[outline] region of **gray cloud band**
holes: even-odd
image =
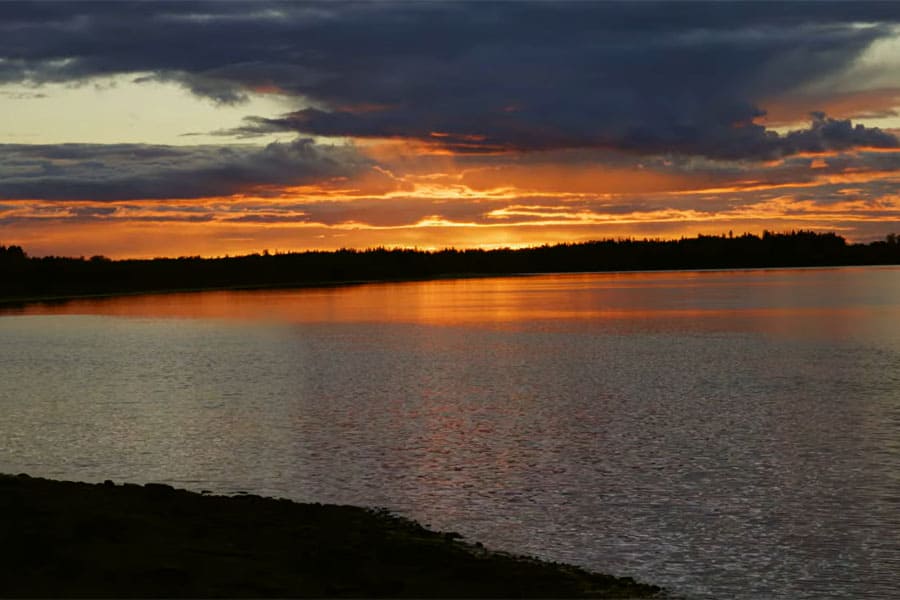
[[[891,35],[900,19],[900,4],[890,3],[761,3],[230,3],[0,3],[0,81],[73,81],[116,73],[151,73],[145,77],[178,82],[197,94],[225,103],[241,102],[251,90],[274,88],[312,101],[321,108],[296,112],[279,119],[254,119],[232,134],[250,135],[277,129],[309,134],[360,137],[407,137],[429,141],[463,153],[609,147],[644,154],[687,154],[719,159],[765,159],[802,152],[864,146],[897,147],[895,135],[817,115],[809,129],[779,136],[752,122],[763,113],[760,102],[845,72],[873,42]]]
[[[370,161],[357,154],[352,147],[318,145],[307,139],[299,139],[290,143],[273,143],[266,146],[203,146],[181,147],[132,144],[99,145],[85,144],[39,145],[0,145],[0,197],[8,199],[62,199],[109,200],[191,198],[228,195],[252,190],[261,185],[279,186],[308,184],[335,177],[347,177],[369,167]]]

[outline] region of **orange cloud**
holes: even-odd
[[[698,183],[697,179],[686,175],[665,173],[649,169],[613,167],[590,165],[510,165],[468,171],[461,177],[464,184],[475,190],[488,189],[506,185],[523,191],[580,194],[653,193],[695,187]]]
[[[727,231],[759,233],[763,230],[808,229],[853,232],[856,223],[869,224],[875,221],[900,223],[900,212],[896,205],[890,210],[873,211],[871,206],[850,202],[827,209],[785,199],[743,209],[713,213],[672,209],[620,215],[584,214],[577,219],[537,217],[530,222],[484,224],[475,222],[462,222],[435,215],[408,226],[379,227],[360,222],[348,222],[333,226],[297,222],[268,224],[214,221],[201,223],[181,222],[165,223],[122,220],[76,224],[47,221],[20,223],[13,228],[0,225],[0,239],[21,244],[32,254],[92,255],[101,254],[117,258],[191,255],[214,256],[243,254],[261,251],[294,251],[310,249],[332,250],[344,247],[364,248],[377,246],[437,249],[448,247],[518,247],[565,241],[573,242],[614,237],[674,237],[721,233]]]
[[[884,168],[892,159],[880,155],[874,163],[864,161],[867,150],[796,157],[751,172],[738,165],[692,165],[697,170],[676,172],[676,167],[658,161],[655,167],[595,164],[585,160],[574,164],[465,160],[455,157],[409,155],[409,144],[374,145],[386,160],[354,175],[301,186],[257,188],[254,193],[194,199],[111,201],[100,202],[47,200],[0,201],[0,243],[22,244],[31,254],[105,255],[118,258],[189,255],[217,256],[271,250],[337,249],[343,247],[401,246],[425,248],[522,246],[613,237],[676,237],[729,231],[759,233],[763,230],[808,229],[842,232],[851,239],[871,239],[900,229],[900,203],[895,192],[900,181],[898,171]]]

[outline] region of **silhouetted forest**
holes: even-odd
[[[356,282],[523,273],[635,270],[700,269],[850,265],[900,264],[900,237],[892,233],[885,240],[866,244],[849,244],[837,234],[797,231],[788,233],[765,232],[762,236],[702,236],[677,240],[625,239],[551,245],[522,249],[420,251],[408,249],[341,250],[275,254],[264,253],[234,257],[212,258],[188,257],[145,260],[112,260],[98,255],[90,258],[31,257],[19,246],[0,246],[0,300],[215,288],[282,287]]]

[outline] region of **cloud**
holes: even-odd
[[[348,177],[368,168],[371,162],[357,153],[352,147],[319,145],[308,139],[299,139],[290,143],[273,143],[266,146],[204,146],[182,147],[133,144],[94,145],[86,144],[38,145],[0,145],[0,199],[90,200],[111,200],[222,197],[250,191],[263,194],[265,187],[274,186],[278,188],[319,182],[331,178]]]
[[[858,124],[854,127],[850,120],[842,120],[830,119],[822,112],[813,112],[812,117],[812,123],[810,128],[806,130],[792,131],[782,138],[783,144],[782,154],[792,154],[802,152],[824,152],[836,150],[844,150],[857,147],[898,148],[900,144],[895,136],[877,128],[867,128]]]
[[[831,119],[821,112],[813,112],[809,129],[791,131],[783,136],[751,122],[738,123],[727,127],[694,127],[653,129],[648,126],[621,130],[616,136],[611,128],[591,134],[585,128],[576,134],[568,135],[560,131],[526,131],[527,124],[512,118],[499,117],[493,122],[490,134],[459,134],[431,131],[423,132],[415,120],[394,120],[390,114],[382,117],[344,112],[327,112],[315,109],[304,109],[279,118],[247,117],[244,126],[230,130],[229,134],[248,137],[282,131],[294,131],[329,136],[416,138],[455,152],[475,154],[582,148],[618,149],[643,154],[687,154],[727,160],[744,158],[766,160],[803,152],[819,152],[860,147],[897,148],[900,142],[896,136],[878,128],[868,128],[860,124],[854,126],[850,120]]]
[[[176,81],[194,93],[227,104],[240,103],[249,91],[271,89],[303,99],[314,106],[278,119],[256,118],[232,133],[244,135],[286,129],[306,135],[413,138],[453,152],[466,153],[609,147],[640,153],[682,153],[718,158],[771,158],[814,144],[897,144],[889,134],[829,124],[792,136],[777,136],[753,122],[764,114],[763,99],[776,98],[853,71],[856,59],[875,43],[895,35],[900,11],[894,3],[583,3],[467,3],[445,2],[421,3],[78,3],[0,4],[0,81],[84,81],[92,76],[139,72],[143,78]]]

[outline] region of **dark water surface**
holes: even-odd
[[[284,291],[215,292],[92,300],[0,312],[0,471],[81,480],[162,481],[189,488],[229,492],[243,490],[301,500],[382,506],[499,549],[532,554],[657,583],[692,597],[779,598],[889,598],[900,590],[900,268],[560,275],[408,283]]]

